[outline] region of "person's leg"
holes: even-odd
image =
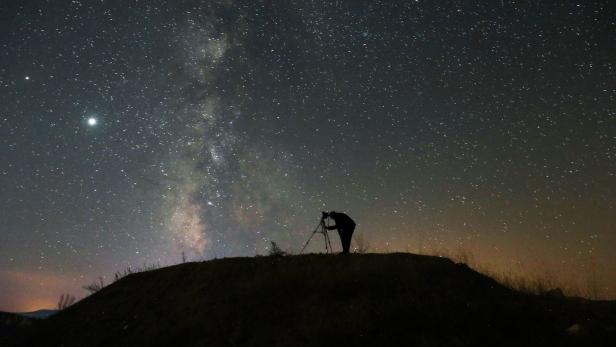
[[[352,236],[354,231],[354,227],[346,230],[348,237],[346,248],[346,253],[349,253],[350,247],[351,246]]]
[[[343,249],[343,254],[344,252],[345,236],[345,233],[343,229],[338,229],[338,233],[340,238],[341,245]]]
[[[340,232],[341,241],[343,250],[342,253],[349,253],[350,246],[351,242],[352,230],[341,229]]]

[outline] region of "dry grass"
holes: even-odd
[[[134,268],[130,266],[127,267],[123,270],[115,272],[113,280],[111,283],[113,283],[129,275],[158,269],[161,268],[159,264],[148,265],[144,263],[143,266]],[[93,294],[97,292],[106,287],[103,277],[99,277],[98,281],[94,281],[90,284],[82,286],[82,288]]]
[[[405,248],[405,253],[411,253],[436,256],[450,259],[457,263],[464,263],[473,269],[494,279],[501,284],[507,287],[527,294],[544,295],[563,295],[571,297],[580,297],[594,300],[609,299],[603,279],[599,274],[599,265],[592,256],[584,265],[586,272],[572,279],[571,269],[563,269],[559,271],[549,270],[541,264],[534,266],[519,264],[506,267],[499,267],[482,260],[478,255],[479,251],[464,245],[455,248],[437,247],[422,244],[421,246],[413,249],[409,247]],[[362,253],[366,253],[374,251],[378,253],[388,253],[389,249],[385,247],[372,249],[366,246]]]
[[[584,276],[580,276],[576,282],[564,278],[570,278],[571,274],[546,270],[533,270],[520,265],[515,268],[511,267],[505,269],[501,269],[481,261],[476,253],[465,247],[459,247],[453,250],[442,248],[434,248],[425,250],[420,254],[433,255],[450,259],[458,263],[464,263],[475,270],[492,278],[506,287],[529,294],[542,295],[563,295],[573,297],[581,297],[594,300],[604,299],[602,279],[598,274],[596,262],[590,262],[588,273]],[[538,269],[541,267],[533,267],[533,269]]]

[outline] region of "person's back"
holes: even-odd
[[[342,228],[354,228],[356,225],[354,221],[347,215],[343,213],[333,211],[329,213],[329,216],[335,221],[336,225],[340,226]]]

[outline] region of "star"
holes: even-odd
[[[94,126],[97,125],[98,121],[95,117],[89,117],[87,120],[87,124],[90,126]]]

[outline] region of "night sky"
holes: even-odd
[[[188,260],[266,254],[272,240],[285,250],[297,252],[319,221],[321,210],[346,211],[358,224],[356,232],[375,252],[468,252],[480,265],[498,272],[544,274],[582,288],[594,277],[604,297],[616,297],[616,7],[608,1],[515,2],[511,1],[161,1],[26,1],[2,0],[0,12],[0,311],[25,311],[54,306],[62,292],[84,297],[83,286],[103,275],[108,283],[115,271],[150,264],[169,265]],[[322,240],[316,239],[308,251],[322,251]]]

